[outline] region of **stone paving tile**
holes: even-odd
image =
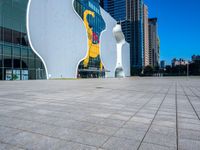
[[[47,149],[50,148],[52,148],[53,149],[59,141],[58,139],[51,138],[37,134],[32,133],[28,132],[21,132],[12,136],[2,140],[3,142],[18,146],[23,147],[30,149],[32,149],[38,145],[41,145],[39,146],[45,148],[45,145]]]
[[[196,130],[189,130],[179,129],[179,139],[187,139],[200,141],[200,131]]]
[[[159,145],[172,147],[176,147],[176,137],[172,136],[164,135],[164,134],[148,133],[144,140],[144,142],[155,144]]]
[[[172,121],[164,120],[157,120],[153,122],[153,125],[163,126],[172,128],[176,128],[176,122]]]
[[[144,143],[146,142],[142,143],[141,148],[140,146],[140,150],[177,150],[177,148],[175,147],[170,147],[158,145],[149,143]]]
[[[180,139],[179,142],[179,149],[182,150],[199,150],[200,148],[200,141],[192,140],[184,139]]]
[[[45,149],[57,149],[91,150],[95,149],[104,150],[130,150],[138,149],[147,150],[155,149],[162,150],[168,149],[173,150],[178,146],[180,150],[199,149],[200,133],[200,122],[199,118],[200,112],[200,77],[192,77],[187,79],[183,77],[158,78],[154,78],[133,78],[119,79],[77,80],[61,81],[57,80],[41,81],[26,81],[0,82],[0,149],[28,149],[32,150]]]
[[[92,129],[87,130],[87,131],[99,134],[102,134],[110,136],[114,134],[115,132],[119,130],[119,128],[115,127],[111,127],[99,125],[96,125],[91,128]]]
[[[151,123],[152,119],[147,118],[143,117],[132,117],[130,121],[134,122],[138,122],[142,123],[147,124]]]
[[[59,131],[57,131],[56,136],[62,138],[60,139],[65,139],[71,141],[72,141],[80,143],[94,146],[98,147],[102,145],[106,140],[109,136],[88,132],[81,131],[68,129],[62,129]]]
[[[153,114],[149,113],[138,113],[137,116],[138,117],[144,118],[151,119],[154,117],[154,112]]]
[[[196,118],[195,119],[191,118],[179,117],[179,122],[184,124],[185,123],[197,124],[200,125],[200,121]]]
[[[0,150],[25,150],[25,149],[15,146],[13,146],[8,144],[2,143],[0,140]]]
[[[0,126],[0,141],[1,141],[16,134],[22,132],[19,130],[10,128],[2,126]]]
[[[119,138],[113,137],[111,138],[103,145],[103,149],[110,150],[137,150],[137,146],[138,147],[140,142],[138,141],[130,140],[122,138]]]
[[[176,129],[175,128],[171,128],[162,126],[152,125],[149,131],[149,133],[156,134],[162,134],[168,136],[176,137]]]
[[[130,121],[126,123],[123,127],[124,128],[130,129],[138,131],[147,131],[147,130],[149,126],[149,124],[147,124],[136,122],[134,122]]]
[[[200,131],[200,124],[195,124],[191,123],[187,122],[189,123],[179,123],[179,128],[181,129],[194,130]]]
[[[119,120],[109,119],[105,119],[101,121],[97,124],[113,127],[121,127],[125,122],[126,121]]]
[[[113,135],[116,137],[118,137],[125,138],[137,141],[141,141],[145,134],[145,131],[140,131],[129,129],[122,128],[116,132],[117,133]]]
[[[92,146],[85,145],[71,142],[63,142],[59,143],[55,150],[97,150],[97,148]]]
[[[111,115],[107,118],[110,119],[122,120],[126,121],[129,120],[131,116],[127,115],[124,115],[115,114]]]

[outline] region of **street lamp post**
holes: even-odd
[[[189,76],[189,63],[187,63],[187,80]]]

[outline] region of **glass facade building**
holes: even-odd
[[[101,6],[114,18],[119,21],[120,20],[126,20],[126,0],[101,0],[100,3]]]
[[[120,21],[122,25],[122,29],[125,35],[126,41],[130,43],[130,55],[131,69],[132,75],[137,74],[142,69],[144,65],[143,60],[144,51],[143,44],[144,43],[143,36],[143,0],[101,0],[100,3],[103,8],[113,17],[118,21]]]
[[[41,60],[40,59],[34,52],[31,48],[29,44],[27,35],[26,26],[26,12],[27,8],[28,0],[18,0],[20,1],[12,0],[1,0],[0,3],[0,80],[18,80],[41,79],[46,79],[46,76],[44,66]]]
[[[138,74],[138,70],[140,73],[140,69],[142,69],[144,65],[143,61],[144,55],[144,45],[143,47],[144,42],[143,42],[144,40],[143,35],[144,37],[143,30],[143,7],[144,5],[143,0],[133,0],[131,5],[132,9],[131,14],[134,14],[133,18],[134,24],[134,39],[133,43],[136,43],[134,44],[133,53],[131,55],[132,67],[136,72],[134,73]],[[132,12],[133,11],[135,12]]]
[[[158,31],[157,18],[150,18],[149,21],[149,52],[150,56],[149,54],[150,65],[154,67],[158,67],[160,63],[160,43],[158,35]]]

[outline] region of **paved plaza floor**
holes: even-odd
[[[0,150],[19,150],[23,149],[32,150],[178,150],[200,150],[200,77],[194,77],[189,78],[183,77],[178,78],[174,77],[164,78],[137,78],[115,79],[97,79],[75,80],[60,80],[38,81],[16,81],[10,82],[4,81],[0,82]]]

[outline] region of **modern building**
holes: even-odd
[[[149,62],[151,66],[155,67],[159,66],[160,60],[160,41],[158,35],[158,31],[157,18],[150,18],[149,21]]]
[[[0,80],[19,80],[38,79],[61,78],[90,78],[115,77],[116,69],[119,56],[117,53],[117,40],[113,33],[113,29],[117,23],[112,17],[99,6],[99,0],[59,0],[59,2],[54,0],[43,1],[39,0],[22,0],[18,1],[14,0],[1,0],[0,5]],[[120,57],[121,66],[125,76],[130,76],[130,48],[128,43],[124,41]]]
[[[144,66],[144,62],[143,60],[144,56],[144,52],[143,47],[144,49],[143,42],[144,38],[143,37],[143,0],[101,0],[101,6],[113,17],[118,21],[120,21],[122,25],[122,29],[125,35],[126,41],[130,43],[130,53],[131,69],[132,75],[136,73]]]
[[[148,9],[147,5],[144,4],[143,9],[143,21],[144,19],[143,24],[143,30],[144,30],[143,32],[144,36],[143,34],[144,40],[143,39],[144,45],[143,43],[144,48],[143,48],[144,50],[144,56],[143,60],[144,62],[144,66],[146,66],[150,65],[149,60],[149,28],[148,17],[149,19],[148,14]]]
[[[200,61],[200,55],[193,55],[192,57],[192,61],[195,62],[196,61]]]
[[[100,5],[108,12],[109,12],[110,15],[118,21],[123,21],[127,19],[126,16],[126,10],[127,12],[126,7],[127,4],[126,0],[100,0]]]
[[[163,59],[160,63],[160,67],[161,69],[165,69],[166,65],[166,61],[164,60]]]
[[[161,37],[157,36],[157,49],[156,56],[157,66],[160,66],[160,38]]]
[[[178,59],[174,58],[172,61],[172,67],[179,66],[181,65],[184,66],[189,64],[189,61],[182,59],[183,58]]]
[[[0,80],[17,80],[40,79],[44,79],[46,78],[46,74],[44,66],[40,57],[39,58],[30,46],[27,35],[26,24],[26,16],[28,0],[1,0],[0,3]]]
[[[33,0],[29,2],[28,11],[28,24],[28,33],[30,42],[32,46],[38,53],[45,62],[46,70],[49,77],[56,78],[66,77],[70,78],[79,77],[83,78],[92,77],[115,77],[115,73],[117,64],[117,42],[113,33],[113,29],[117,23],[110,15],[100,8],[98,0],[90,0],[86,1],[82,0],[60,0],[59,3],[54,0],[49,0],[47,4],[46,1]],[[128,59],[130,56],[129,44],[125,43],[123,47],[122,56],[123,57],[122,62],[123,68],[126,76],[130,76],[130,60]]]
[[[136,69],[136,73],[138,68],[139,69],[140,69],[144,66],[143,61],[144,50],[143,49],[143,17],[143,0],[135,0],[131,2],[133,3],[129,3],[132,5],[131,14],[134,14],[134,32],[134,39],[133,43],[134,43],[133,53],[131,53],[132,59],[131,57],[132,63],[132,68],[135,69]]]

